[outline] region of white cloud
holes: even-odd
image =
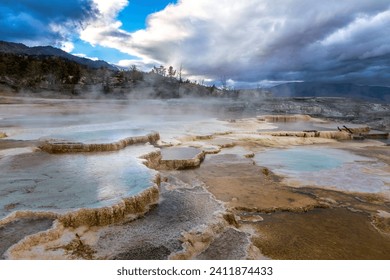
[[[138,70],[146,72],[148,72],[154,67],[152,66],[159,65],[152,61],[138,60],[134,59],[131,59],[127,60],[121,60],[115,64],[121,67],[127,68],[131,68],[134,64],[136,66]]]
[[[71,42],[63,42],[60,48],[64,51],[70,53],[74,48],[74,44]]]
[[[71,54],[79,57],[85,58],[96,61],[100,59],[97,57],[90,57],[85,54],[81,53],[73,53]]]
[[[122,23],[116,19],[120,11],[128,5],[128,0],[112,0],[108,1],[104,0],[93,0],[97,8],[98,12],[94,18],[85,23],[84,29],[80,30],[80,37],[81,39],[94,45],[98,44],[105,47],[109,47],[118,49],[123,51],[120,46],[124,42],[125,38],[130,39],[130,33],[127,32],[121,29]]]
[[[123,52],[137,56],[146,61],[152,61],[178,68],[181,63],[189,76],[205,76],[216,80],[223,75],[235,82],[247,82],[283,80],[322,79],[329,75],[329,79],[341,77],[352,71],[361,72],[363,76],[367,69],[376,69],[372,64],[379,63],[380,56],[390,56],[390,37],[389,0],[342,0],[315,1],[307,0],[293,0],[289,1],[279,0],[248,0],[244,1],[230,0],[211,1],[207,0],[182,0],[174,5],[169,5],[163,10],[149,16],[146,29],[131,33],[121,29],[121,23],[116,20],[117,15],[129,2],[125,0],[103,1],[94,0],[97,4],[101,14],[81,33],[81,38],[90,43],[115,48]]]
[[[95,3],[97,8],[100,12],[102,16],[109,18],[115,18],[119,11],[120,11],[125,7],[128,5],[128,0],[109,0],[111,1],[104,0],[93,0],[94,4]]]

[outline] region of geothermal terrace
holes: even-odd
[[[375,131],[365,124],[340,122],[303,114],[265,114],[254,110],[237,113],[234,103],[197,103],[193,100],[181,101],[158,101],[154,100],[120,101],[26,99],[0,98],[0,257],[4,259],[303,259],[390,259],[390,156],[387,131]]]

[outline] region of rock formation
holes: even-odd
[[[116,142],[108,143],[95,144],[91,144],[76,142],[71,142],[51,140],[45,141],[38,147],[43,150],[50,153],[65,153],[88,152],[95,152],[116,151],[125,148],[126,146],[143,143],[156,143],[160,138],[159,133],[156,132],[141,136],[128,137],[123,139]]]

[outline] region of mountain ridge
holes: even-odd
[[[93,60],[73,55],[62,50],[51,46],[41,46],[29,47],[21,43],[18,43],[3,41],[0,40],[0,53],[15,54],[27,55],[34,56],[52,56],[64,58],[86,66],[95,69],[102,68],[106,68],[112,70],[117,70],[117,68],[103,60]]]

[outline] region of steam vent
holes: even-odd
[[[142,100],[51,99],[7,96],[0,105],[0,258],[5,259],[130,259],[150,260],[173,259],[390,259],[390,152],[388,148],[388,119],[382,118],[379,126],[374,124],[390,107],[367,103],[360,110],[379,111],[378,115],[353,119],[341,118],[340,99],[322,99],[314,105],[305,99],[286,99],[286,107],[270,98],[257,103],[227,98],[198,102],[192,99]],[[351,104],[352,110],[362,103]]]

